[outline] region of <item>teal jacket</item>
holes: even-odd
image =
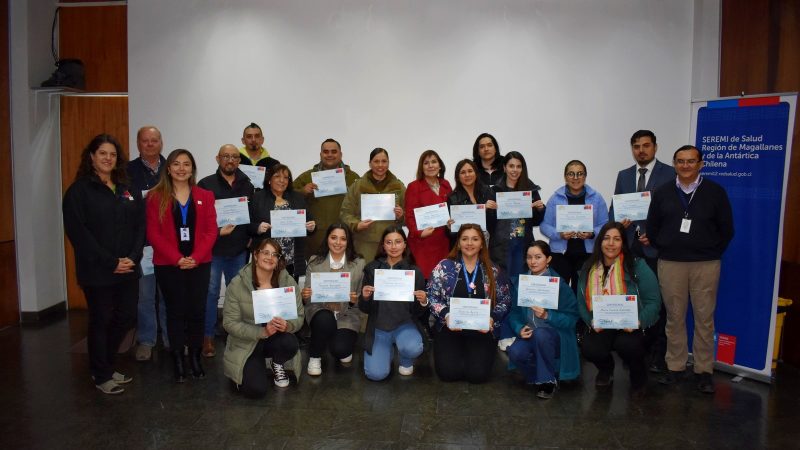
[[[655,324],[659,317],[661,305],[661,296],[658,281],[655,275],[643,259],[638,258],[634,259],[634,274],[624,273],[624,279],[626,286],[626,294],[637,295],[637,305],[639,314],[640,328],[645,329]],[[588,310],[585,299],[587,276],[587,270],[583,269],[579,272],[578,291],[578,308],[582,319],[588,326],[592,328],[592,313]]]
[[[558,310],[548,309],[548,316],[545,321],[558,332],[560,340],[560,348],[558,376],[560,380],[573,380],[578,378],[580,374],[580,363],[575,326],[579,316],[577,301],[572,289],[561,279],[559,287]],[[529,308],[517,306],[519,276],[512,279],[512,309],[508,319],[511,328],[519,340],[519,331],[528,323],[528,314]],[[548,268],[542,275],[557,276]]]

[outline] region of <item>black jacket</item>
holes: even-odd
[[[511,219],[498,219],[490,239],[489,247],[492,261],[504,270],[508,271],[507,263],[509,243],[512,230],[511,225],[516,221]],[[543,220],[545,213],[545,209],[540,210],[532,208],[532,219],[525,219],[524,228],[524,245],[533,240],[533,227],[539,225]],[[539,191],[542,188],[528,179],[528,188],[524,190],[531,190],[532,203],[541,199]],[[504,175],[497,184],[492,187],[495,192],[508,192],[512,190],[506,186],[506,179]]]
[[[75,181],[67,190],[64,196],[62,206],[65,231],[75,250],[75,259],[78,283],[82,286],[107,286],[123,281],[139,278],[141,274],[140,263],[145,237],[144,203],[140,191],[121,184],[116,186],[116,193],[112,191],[95,176],[88,176]],[[134,272],[129,274],[113,274],[120,258],[128,257],[136,263]]]
[[[215,199],[225,199],[242,197],[246,197],[251,200],[254,192],[254,188],[248,177],[244,173],[237,169],[234,175],[234,181],[232,186],[223,178],[218,168],[215,174],[209,175],[198,182],[198,186],[211,191],[214,195]],[[240,254],[246,250],[249,237],[247,229],[248,225],[240,225],[235,227],[230,235],[218,237],[212,250],[212,255],[217,256],[232,257]]]
[[[469,205],[473,204],[467,192],[462,189],[456,188],[447,199],[448,207],[455,205]],[[488,186],[481,184],[476,184],[476,189],[479,185],[481,187],[474,193],[477,204],[484,204],[490,200],[496,200],[496,196],[493,190]],[[496,210],[486,208],[486,224],[489,235],[493,235],[496,224]],[[451,248],[455,243],[455,239],[458,233],[450,231]]]
[[[251,248],[253,248],[264,239],[271,237],[271,230],[259,235],[257,232],[259,224],[263,222],[271,223],[271,212],[274,208],[276,199],[271,190],[268,188],[256,192],[250,202],[250,218],[251,222],[248,228],[249,235],[253,238]],[[306,269],[305,244],[305,237],[294,238],[294,273],[291,274],[296,278],[305,275]],[[284,194],[284,198],[289,204],[289,208],[294,210],[299,209],[306,209],[306,220],[310,221],[314,220],[311,212],[307,209],[304,196],[299,192],[292,190],[287,190]]]
[[[159,181],[161,171],[164,169],[166,163],[166,159],[160,155],[160,163],[159,170],[154,173],[147,167],[145,166],[140,157],[129,162],[127,166],[127,172],[129,179],[131,188],[139,191],[148,190],[154,187]]]

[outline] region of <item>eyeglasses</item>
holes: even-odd
[[[676,159],[675,161],[676,165],[694,165],[698,163],[700,161],[697,159],[691,159],[687,160],[681,159]]]
[[[405,241],[401,240],[392,241],[390,240],[386,240],[384,243],[385,246],[389,247],[396,246],[400,246],[405,244]]]
[[[238,161],[241,159],[240,155],[221,155],[220,158],[221,160],[230,161]]]
[[[575,172],[570,171],[570,172],[565,173],[567,178],[578,179],[582,178],[586,176],[586,172],[581,171]]]
[[[277,252],[273,252],[266,250],[262,250],[258,252],[261,256],[268,258],[274,258],[279,259],[281,256],[281,254]]]

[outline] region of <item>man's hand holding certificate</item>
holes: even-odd
[[[593,221],[593,209],[592,205],[557,205],[556,210],[556,232],[594,232]]]
[[[314,191],[314,195],[316,198],[335,195],[344,194],[347,192],[344,169],[340,168],[319,171],[311,173],[312,182],[318,187]]]
[[[637,297],[636,295],[594,295],[592,301],[593,327],[597,329],[635,329],[639,328]]]
[[[256,290],[252,292],[253,305],[255,322],[257,324],[264,324],[276,317],[286,320],[297,319],[296,290],[294,286],[280,288]]]
[[[527,275],[519,275],[518,300],[518,305],[525,307],[532,307],[536,306],[549,309],[558,309],[558,302],[560,278],[558,277]]]
[[[434,228],[446,225],[450,218],[447,206],[445,202],[437,204],[418,208],[414,208],[414,213],[418,231],[427,228]]]
[[[491,300],[478,298],[466,298],[450,297],[450,309],[447,317],[448,321],[447,326],[451,329],[460,329],[484,331],[490,330],[491,326],[490,316]]]
[[[351,274],[348,272],[315,272],[310,274],[311,293],[311,303],[340,302],[350,302],[350,288]]]
[[[478,224],[482,230],[486,231],[486,205],[482,204],[476,204],[472,205],[450,205],[450,214],[454,222],[451,226],[451,231],[456,232],[460,229],[461,225],[467,223],[471,223]]]
[[[626,219],[634,221],[646,220],[650,203],[651,196],[649,191],[624,194],[613,195],[614,216],[614,220],[620,222]]]
[[[264,185],[264,180],[266,172],[266,167],[248,165],[240,164],[239,169],[246,175],[247,175],[254,187],[259,188]]]
[[[396,204],[395,194],[361,194],[361,221],[376,220],[396,220],[394,209]]]
[[[299,210],[276,210],[270,211],[271,233],[271,237],[303,237],[307,235],[306,220],[306,210],[301,209]]]
[[[393,301],[414,302],[414,294],[415,270],[402,270],[376,269],[374,272],[374,288],[373,299],[380,301]]]
[[[497,219],[503,219],[526,218],[532,218],[532,195],[531,191],[513,191],[509,192],[499,192],[496,194],[497,210]]]
[[[250,220],[247,197],[237,197],[239,198],[219,199],[215,201],[215,206],[217,217],[217,226],[222,227],[226,225],[238,225],[249,224]]]

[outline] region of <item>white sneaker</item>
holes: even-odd
[[[274,382],[275,386],[283,388],[289,386],[290,382],[288,377],[282,364],[278,364],[273,362],[272,361],[271,366],[273,372]]]
[[[352,363],[353,355],[351,354],[344,358],[340,358],[340,362],[344,365],[348,365]]]
[[[400,365],[399,364],[398,370],[399,374],[405,376],[409,376],[413,374],[414,370],[414,366],[412,365],[407,367]]]
[[[321,357],[310,357],[308,362],[307,371],[308,375],[313,376],[317,376],[321,375],[322,371],[321,364]]]
[[[511,338],[507,338],[499,340],[497,345],[500,350],[504,352],[508,349],[507,348],[513,344],[516,338],[514,337],[509,337]]]

